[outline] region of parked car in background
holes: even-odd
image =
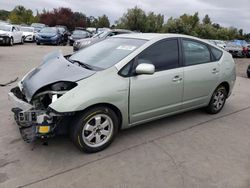
[[[46,27],[46,25],[42,23],[33,23],[32,22],[31,27],[33,27],[35,32],[37,33],[38,32],[45,27]]]
[[[215,114],[221,111],[234,86],[236,78],[235,65],[233,58],[229,53],[202,40],[191,36],[172,34],[138,34],[130,34],[118,35],[96,43],[71,55],[63,56],[59,51],[48,55],[40,66],[30,71],[9,94],[9,98],[16,106],[12,109],[23,139],[29,142],[33,141],[37,138],[49,138],[63,130],[69,133],[73,142],[81,151],[90,152],[97,152],[109,146],[114,139],[119,129],[123,129],[182,112],[204,107],[208,113]]]
[[[32,27],[25,27],[21,26],[20,29],[23,33],[24,41],[27,42],[34,42],[35,40],[35,29]]]
[[[38,33],[36,37],[36,41],[37,45],[44,44],[50,44],[59,45],[63,43],[64,42],[64,38],[63,35],[62,35],[57,27],[46,27],[44,28]]]
[[[69,36],[69,43],[72,47],[73,45],[73,44],[76,40],[88,38],[92,37],[92,33],[86,30],[78,29],[77,29],[73,31],[71,36]]]
[[[243,47],[241,45],[234,42],[228,42],[225,48],[225,50],[229,52],[231,55],[232,53],[232,56],[237,58],[237,57],[241,58],[245,56],[245,55],[243,51]]]
[[[96,28],[92,27],[88,27],[85,29],[93,34],[97,33],[96,32]]]
[[[249,79],[250,77],[250,64],[247,69],[247,75]]]
[[[109,37],[121,34],[133,33],[132,31],[120,29],[115,29],[113,30],[106,30],[102,32],[96,34],[92,37],[87,39],[83,39],[75,41],[73,45],[73,50],[76,51],[80,49],[84,48],[88,46],[101,41],[104,40]]]
[[[63,43],[65,46],[68,42],[68,38],[70,34],[70,33],[67,28],[66,26],[58,25],[56,26],[54,27],[56,27],[60,30],[59,31],[63,38]]]
[[[23,44],[24,42],[23,32],[19,30],[20,29],[16,26],[7,24],[0,24],[0,44],[10,45],[11,46],[18,43]]]
[[[250,44],[248,43],[245,48],[246,53],[246,57],[250,58]]]
[[[206,41],[211,42],[209,43],[213,44],[223,49],[226,47],[226,43],[224,41],[218,40],[212,40],[210,39]]]

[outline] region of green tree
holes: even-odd
[[[10,14],[10,12],[5,10],[0,10],[0,20],[5,20],[3,21],[7,20]]]
[[[99,28],[106,27],[110,27],[110,22],[108,17],[104,14],[105,15],[103,15],[99,17],[98,18],[96,26]]]
[[[146,18],[145,32],[161,32],[163,26],[164,20],[164,16],[160,14],[157,15],[152,12],[149,12]]]
[[[145,32],[146,20],[146,15],[144,11],[136,6],[135,8],[129,9],[128,9],[126,13],[124,13],[122,17],[116,22],[117,26],[117,28],[120,28],[129,29],[133,31],[138,31]]]
[[[202,21],[202,22],[205,26],[205,24],[211,25],[212,23],[210,17],[207,15],[206,14]]]
[[[18,5],[20,6],[16,6],[11,12],[9,16],[9,18],[11,22],[11,23],[18,24],[22,24],[22,23],[26,24],[30,24],[34,22],[35,18],[33,15],[33,13],[31,9],[26,9],[25,7]]]

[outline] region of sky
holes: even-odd
[[[192,14],[198,11],[201,19],[207,14],[209,15],[212,21],[226,27],[231,27],[229,26],[237,27],[238,29],[242,28],[246,33],[250,33],[250,7],[249,0],[0,0],[0,9],[11,10],[17,5],[21,5],[34,11],[40,11],[44,8],[50,10],[54,8],[62,7],[66,7],[70,8],[74,11],[78,11],[83,13],[89,16],[91,15],[96,17],[105,14],[108,16],[113,25],[114,21],[119,19],[128,8],[132,8],[137,6],[147,12],[152,11],[157,14],[159,13],[163,14],[166,22],[169,17],[173,17],[175,18],[185,13]]]

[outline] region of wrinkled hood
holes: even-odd
[[[60,51],[58,51],[49,54],[45,57],[41,65],[34,69],[24,76],[20,83],[22,91],[26,97],[29,102],[37,91],[41,88],[50,84],[55,83],[61,81],[65,81],[76,82],[80,80],[88,77],[94,74],[95,72],[96,71],[89,70],[77,65],[73,64],[66,59],[65,58]]]
[[[0,35],[6,34],[4,35],[9,35],[10,33],[11,32],[7,31],[0,30]]]

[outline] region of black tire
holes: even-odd
[[[40,45],[40,43],[38,42],[35,43],[38,45]]]
[[[217,87],[212,96],[208,106],[206,108],[207,113],[212,114],[216,114],[220,112],[224,106],[224,104],[225,104],[228,93],[225,87],[221,85],[218,87]],[[217,99],[220,98],[221,98],[221,100]]]
[[[71,126],[70,129],[70,135],[71,139],[76,147],[81,151],[83,151],[87,153],[92,153],[100,151],[104,149],[110,145],[114,139],[118,131],[118,118],[113,110],[109,108],[102,106],[98,107],[96,107],[88,110],[84,112],[77,114],[75,120]],[[108,117],[109,121],[112,121],[112,123],[108,124],[108,132],[109,132],[108,136],[101,135],[101,133],[102,135],[101,130],[96,129],[97,128],[96,123],[96,118],[100,117],[98,116],[104,116]],[[97,136],[105,143],[98,143],[102,145],[96,145],[90,146],[91,144],[87,141],[86,140],[88,136],[95,134],[94,135],[92,139],[93,142],[97,142]],[[92,126],[97,130],[87,131],[86,129],[87,126],[92,127],[91,123],[95,125]],[[100,122],[105,123],[101,121],[105,121],[108,119],[100,119]],[[102,129],[106,132],[105,128]],[[84,135],[87,134],[86,136]]]
[[[13,46],[14,42],[12,36],[9,40],[9,46]]]
[[[20,44],[22,44],[23,46],[24,42],[24,37],[22,37],[21,40]]]
[[[247,74],[247,77],[250,78],[250,64],[247,69],[247,73],[246,71]]]

